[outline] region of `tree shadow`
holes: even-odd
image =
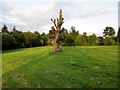
[[[27,48],[21,48],[19,49],[15,49],[7,50],[3,50],[2,53],[3,54],[14,52],[22,51],[23,50]]]

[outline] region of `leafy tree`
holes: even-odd
[[[24,42],[25,44],[25,39],[23,35],[22,31],[18,31],[14,25],[13,31],[12,29],[12,32],[9,33],[16,39],[16,43],[15,47],[18,48],[25,47]]]
[[[89,39],[86,32],[84,32],[81,36],[80,33],[77,37],[76,36],[75,45],[80,46],[84,46],[89,45],[89,41],[88,43]],[[91,39],[91,38],[90,37],[90,39]],[[93,42],[92,41],[92,43],[93,43]]]
[[[4,50],[8,49],[12,49],[16,47],[14,47],[16,43],[16,42],[15,38],[11,35],[9,35],[9,34],[5,32],[6,33],[2,33],[2,49]]]
[[[115,39],[114,41],[112,38],[106,37],[105,40],[105,45],[108,45],[106,46],[111,45],[116,45]]]
[[[27,47],[31,47],[40,46],[40,38],[39,40],[38,35],[31,32],[24,32],[25,43]]]
[[[36,31],[33,33],[37,35],[36,40],[37,38],[39,42],[36,42],[38,46],[42,46],[43,45],[43,41],[41,36],[39,32]]]
[[[33,34],[32,36],[33,36],[31,40],[32,42],[32,46],[34,47],[42,45],[41,44],[40,38],[39,38],[37,34]]]
[[[42,43],[43,41],[43,46],[44,46],[48,45],[49,41],[48,43],[49,34],[45,34],[44,31],[41,35]]]
[[[104,30],[103,34],[105,34],[102,36],[107,37],[111,37],[115,35],[115,31],[113,27],[106,27]]]
[[[67,44],[66,43],[66,39],[68,35],[68,33],[67,29],[63,28],[62,27],[63,32],[60,34],[60,38],[62,42],[61,43],[62,46],[66,46]]]
[[[40,46],[44,45],[42,46],[51,45],[48,43],[53,43],[51,42],[55,40],[54,39],[56,39],[55,41],[57,46],[56,49],[53,44],[52,44],[54,48],[53,49],[57,51],[60,51],[57,49],[60,49],[60,42],[61,44],[61,45],[72,46],[78,46],[95,45],[117,45],[117,41],[119,41],[120,43],[120,27],[117,34],[117,36],[115,36],[115,30],[111,27],[107,27],[105,28],[103,34],[104,34],[103,36],[105,37],[98,37],[94,34],[87,36],[87,34],[85,31],[83,34],[79,34],[78,30],[77,32],[74,26],[71,27],[71,31],[68,33],[67,29],[59,27],[59,26],[60,25],[56,26],[59,20],[57,19],[58,20],[57,22],[54,18],[54,20],[50,20],[55,24],[53,25],[56,25],[51,27],[52,30],[49,31],[49,34],[45,34],[44,31],[40,36],[40,33],[36,31],[34,33],[30,32],[24,32],[17,30],[15,26],[14,27],[12,31],[10,33],[8,30],[6,25],[4,25],[1,29],[2,32],[0,32],[0,36],[3,36],[1,37],[0,38],[2,41],[3,46],[2,44],[1,47],[2,45],[3,50],[10,49],[26,47],[31,47]],[[58,30],[57,28],[58,26],[60,30],[58,34],[57,30]],[[60,19],[61,17],[61,12],[60,10]],[[57,36],[54,35],[59,35]],[[55,29],[56,27],[56,31]],[[1,41],[0,43],[1,44]]]
[[[101,36],[99,36],[98,39],[98,45],[104,45],[105,43],[104,38]]]
[[[72,35],[70,34],[69,33],[66,37],[65,42],[66,42],[65,45],[68,46],[74,46],[74,39]]]
[[[94,34],[88,36],[88,41],[89,45],[97,45],[97,36]]]
[[[118,36],[114,36],[112,39],[112,45],[117,45],[118,41]]]
[[[34,34],[35,34],[39,37],[37,38],[41,38],[40,33],[37,31],[35,31]]]
[[[75,43],[76,46],[81,46],[83,43],[83,39],[82,35],[78,35],[76,38]]]
[[[109,28],[109,36],[112,37],[115,35],[115,31],[114,28],[110,27]]]
[[[88,37],[86,32],[84,32],[82,36],[82,42],[83,40],[82,45],[84,46],[88,45]]]
[[[105,39],[105,45],[111,45],[111,38],[107,37]]]
[[[105,45],[114,45],[115,43],[115,41],[113,40],[115,36],[115,31],[113,27],[106,27],[104,30],[103,34],[105,35],[103,35],[105,38]]]
[[[5,33],[9,33],[8,29],[6,25],[3,26],[1,31],[4,33],[7,32]]]
[[[73,26],[72,25],[70,33],[73,37],[74,41],[79,34],[79,31],[76,31],[75,27]]]

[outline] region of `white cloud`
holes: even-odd
[[[48,32],[50,28],[51,25],[53,25],[51,21],[49,20],[52,18],[57,18],[59,9],[62,9],[63,11],[63,17],[65,18],[65,22],[63,25],[65,28],[70,29],[71,26],[75,26],[80,32],[84,32],[85,31],[90,33],[93,32],[100,34],[101,31],[102,33],[103,27],[104,29],[106,25],[111,25],[116,28],[117,21],[117,2],[105,2],[98,0],[98,2],[97,2],[93,0],[92,1],[91,3],[90,0],[82,0],[78,1],[70,0],[71,2],[61,0],[60,2],[52,0],[52,2],[51,2],[48,0],[42,1],[41,3],[41,0],[30,0],[29,2],[26,0],[27,1],[21,0],[11,0],[11,2],[7,0],[5,0],[7,4],[5,4],[6,6],[7,7],[3,6],[1,7],[4,8],[2,11],[4,13],[2,17],[2,21],[0,18],[0,22],[6,23],[10,26],[12,27],[14,24],[23,31],[28,30],[34,31],[37,30],[41,32]]]
[[[50,5],[48,4],[47,4],[43,6],[42,4],[42,7],[40,3],[40,5],[33,5],[23,6],[21,9],[21,6],[16,7],[18,6],[14,6],[12,7],[16,9],[12,12],[9,13],[14,17],[17,17],[20,21],[24,22],[31,26],[31,25],[38,24],[41,26],[42,25],[46,23],[48,22],[46,21],[50,18],[48,18],[50,14],[50,12],[53,8],[54,6],[52,5],[55,5],[51,3]]]

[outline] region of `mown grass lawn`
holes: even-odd
[[[117,88],[118,86],[118,47],[116,46],[83,46],[67,47],[63,47],[63,52],[53,53],[51,52],[51,48],[52,47],[49,46],[45,47],[39,47],[31,48],[19,49],[13,50],[3,51],[2,58],[2,67],[3,65],[2,72],[2,87],[5,88],[55,88],[59,87],[62,88],[86,88],[90,87],[95,88]]]

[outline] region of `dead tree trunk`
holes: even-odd
[[[60,46],[61,41],[60,36],[60,32],[61,34],[63,30],[61,30],[61,27],[64,22],[63,23],[64,18],[62,16],[62,10],[60,10],[59,14],[59,18],[53,20],[52,18],[51,21],[53,22],[54,26],[52,26],[50,31],[49,31],[51,38],[50,36],[50,41],[52,45],[53,49],[53,52],[58,52],[62,51],[61,47]]]

